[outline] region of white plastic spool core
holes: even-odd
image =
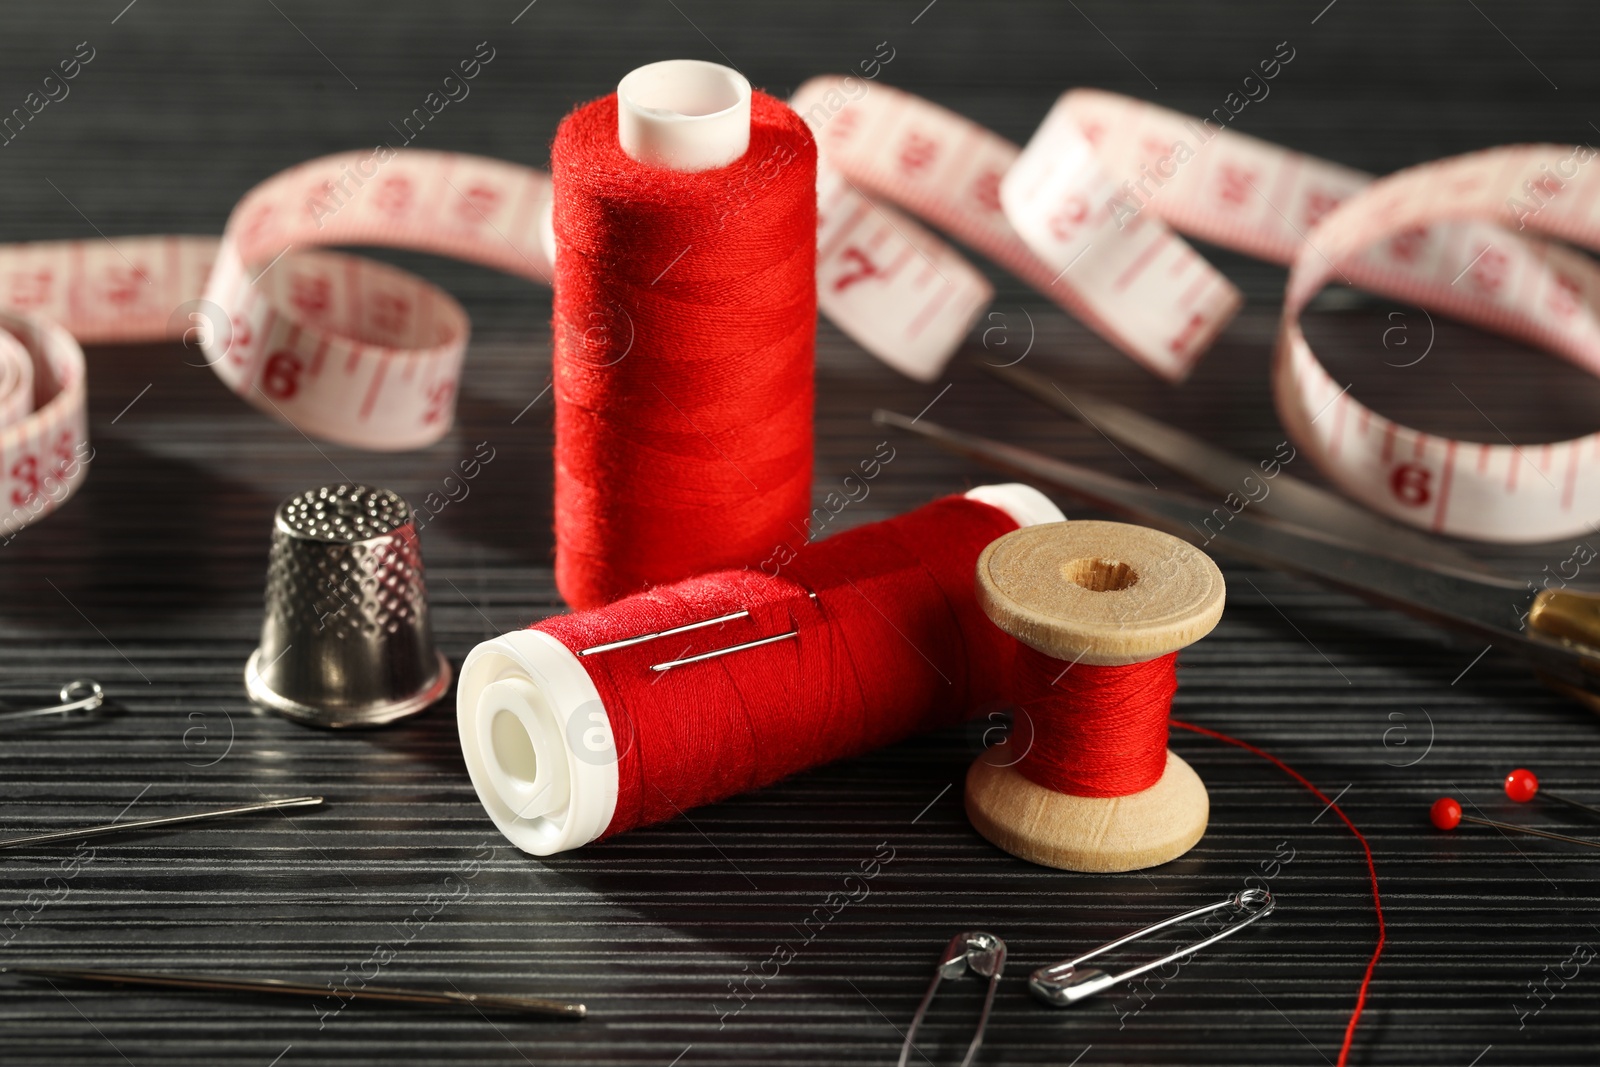
[[[617,797],[617,754],[605,708],[579,659],[553,638],[537,630],[519,630],[479,644],[466,658],[458,680],[458,727],[463,755],[477,794],[497,827],[518,848],[535,855],[549,855],[581,846],[599,837],[611,820]]]
[[[625,154],[639,162],[683,172],[698,172],[728,165],[743,156],[749,144],[752,89],[747,79],[737,71],[719,64],[695,60],[667,60],[638,67],[618,82],[618,139]]]
[[[612,820],[618,796],[617,744],[632,744],[632,730],[622,729],[620,740],[613,731],[611,718],[579,657],[555,639],[537,630],[519,630],[478,644],[462,664],[457,689],[458,728],[463,755],[476,792],[497,828],[519,849],[535,855],[549,855],[582,846],[600,836]],[[1065,520],[1061,511],[1033,487],[1015,483],[976,487],[965,496],[1004,510],[1020,527]]]

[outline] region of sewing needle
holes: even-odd
[[[330,991],[330,987],[303,984],[272,979],[237,979],[199,975],[187,976],[146,972],[123,972],[80,969],[13,967],[0,972],[48,978],[178,989],[272,994],[320,998],[331,996],[341,1000],[364,1000],[463,1007],[554,1016],[567,1019],[580,1019],[586,1015],[586,1005],[532,997],[419,990],[368,985],[356,990]]]
[[[319,805],[323,803],[322,796],[301,796],[274,800],[230,808],[121,823],[114,823],[0,841],[0,850],[30,845],[72,840],[128,831],[135,831],[227,816],[287,808]]]

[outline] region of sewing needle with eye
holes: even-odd
[[[365,1000],[426,1005],[468,1007],[485,1010],[545,1015],[566,1019],[580,1019],[586,1016],[586,1005],[525,996],[435,991],[368,985],[356,990],[330,991],[330,987],[290,982],[273,979],[233,978],[218,976],[106,971],[82,969],[13,967],[0,972],[37,977],[162,988],[220,992],[253,993],[321,998],[331,996],[341,1000]]]
[[[215,818],[288,808],[320,805],[324,801],[322,796],[302,796],[271,800],[229,808],[121,823],[106,824],[0,841],[0,850],[38,844],[51,843],[168,826]]]

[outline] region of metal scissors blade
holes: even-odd
[[[1262,470],[1256,465],[1171,426],[1080,389],[1064,390],[1059,384],[1021,366],[984,365],[990,373],[1054,409],[1082,421],[1118,445],[1127,446],[1219,494],[1235,493],[1244,498],[1251,483],[1265,484]],[[1280,470],[1270,478],[1270,492],[1250,505],[1261,513],[1313,529],[1329,530],[1351,544],[1383,555],[1399,555],[1446,564],[1459,570],[1488,571],[1482,564],[1446,542],[1386,520],[1357,505]]]
[[[1456,632],[1467,634],[1524,658],[1557,683],[1592,694],[1600,692],[1600,649],[1578,641],[1565,641],[1523,624],[1535,599],[1527,584],[1508,578],[1459,570],[1448,566],[1381,555],[1345,543],[1332,534],[1213,506],[1180,494],[1138,485],[1024,449],[879,409],[873,422],[923,436],[944,449],[1032,481],[1065,491],[1095,507],[1165,531],[1237,559],[1313,579]]]

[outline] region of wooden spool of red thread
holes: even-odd
[[[993,541],[978,558],[976,587],[979,603],[992,621],[1027,648],[1059,662],[1061,671],[1149,664],[1149,671],[1172,670],[1169,664],[1153,664],[1206,635],[1224,610],[1225,588],[1221,573],[1207,555],[1185,542],[1155,530],[1112,522],[1073,521],[1022,528]],[[968,771],[965,804],[970,821],[984,837],[1011,854],[1042,865],[1084,872],[1121,872],[1158,865],[1182,855],[1201,839],[1209,817],[1209,798],[1201,778],[1179,757],[1165,749],[1167,699],[1140,712],[1161,717],[1147,729],[1144,744],[1160,748],[1128,754],[1130,759],[1166,761],[1154,783],[1125,795],[1104,795],[1105,789],[1077,787],[1100,795],[1076,795],[1040,782],[1048,776],[1017,750],[1063,727],[1059,717],[1086,713],[1050,693],[1018,693],[1017,722],[1008,741],[986,752]]]

